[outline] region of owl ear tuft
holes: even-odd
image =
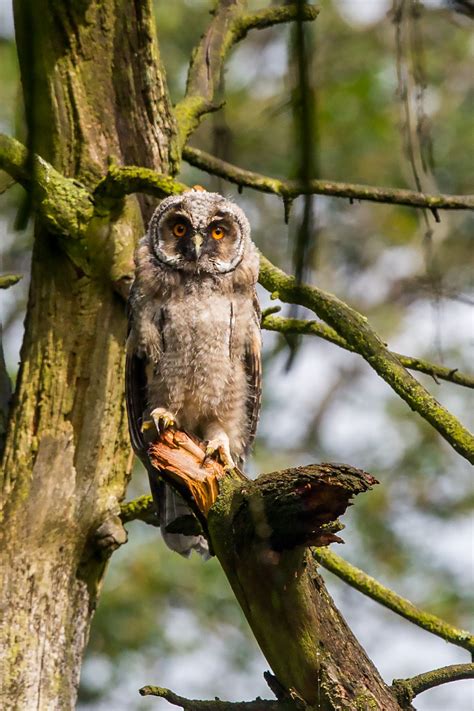
[[[207,192],[205,188],[200,185],[194,185],[192,188],[193,191],[200,192]]]

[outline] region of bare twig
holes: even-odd
[[[417,208],[470,210],[474,209],[474,195],[429,195],[407,189],[386,188],[322,180],[311,180],[306,185],[293,181],[285,181],[242,169],[234,165],[219,159],[201,150],[186,145],[183,149],[183,157],[190,164],[211,174],[216,175],[242,187],[248,187],[263,192],[275,194],[285,199],[295,198],[308,193],[381,203],[403,205]]]
[[[402,708],[411,708],[411,702],[415,696],[427,690],[446,683],[459,680],[474,678],[474,663],[450,665],[427,672],[408,679],[396,679],[393,681],[392,688]]]
[[[370,326],[366,318],[333,295],[315,287],[297,284],[296,280],[273,265],[262,254],[260,264],[260,283],[277,298],[288,303],[301,305],[310,309],[330,326],[352,346],[410,407],[430,423],[455,450],[469,461],[474,463],[474,436],[419,383],[404,367],[395,355],[388,350],[378,335]]]
[[[265,700],[258,698],[252,701],[240,702],[233,702],[223,701],[219,699],[209,700],[193,700],[182,697],[176,694],[169,689],[155,686],[144,686],[139,691],[140,695],[145,696],[156,696],[167,700],[170,704],[181,707],[185,711],[282,711],[292,709],[296,707],[288,702],[273,700]]]
[[[180,147],[184,146],[189,137],[197,127],[204,115],[219,108],[215,103],[215,98],[220,82],[225,60],[232,47],[239,41],[244,38],[251,29],[261,29],[296,19],[297,5],[290,5],[283,7],[271,7],[255,13],[245,13],[247,0],[220,0],[213,14],[212,20],[193,52],[189,69],[185,97],[174,107],[178,124]],[[303,20],[314,20],[319,12],[314,6],[306,6],[303,16]]]
[[[331,327],[321,322],[279,317],[267,312],[262,316],[262,329],[283,333],[309,334],[322,338],[351,352],[357,352],[355,348],[342,337]],[[463,373],[456,368],[451,368],[434,363],[424,359],[408,356],[390,351],[399,361],[406,368],[430,375],[435,379],[439,379],[470,388],[474,388],[474,376]]]
[[[380,583],[370,576],[346,561],[329,549],[318,548],[313,550],[313,555],[320,564],[357,590],[383,605],[411,622],[431,633],[455,645],[474,653],[474,637],[469,631],[458,629],[432,614],[425,612]]]

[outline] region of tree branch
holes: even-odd
[[[60,235],[67,235],[72,239],[81,239],[92,216],[94,208],[91,195],[88,191],[73,180],[65,177],[40,157],[36,155],[29,156],[26,148],[13,138],[0,133],[0,168],[4,170],[27,190],[31,191],[35,205],[44,221],[53,232]]]
[[[276,194],[284,199],[289,200],[305,194],[323,195],[344,198],[390,204],[403,205],[417,208],[440,209],[474,209],[474,195],[428,195],[414,191],[404,189],[386,188],[315,179],[303,184],[293,181],[285,181],[242,169],[196,148],[185,146],[183,150],[183,158],[192,165],[204,171],[222,178],[241,187],[248,187],[263,192]]]
[[[245,14],[235,20],[232,30],[233,34],[233,44],[245,38],[248,32],[252,29],[264,29],[279,24],[300,20],[300,12],[302,21],[312,21],[316,19],[320,11],[315,5],[304,4],[300,9],[296,3],[287,5],[279,6],[265,8],[258,12]]]
[[[307,334],[320,337],[351,352],[357,352],[353,346],[342,337],[332,328],[321,322],[279,317],[265,312],[262,318],[262,328],[275,332],[297,334]],[[451,368],[433,363],[424,359],[408,356],[390,351],[399,361],[406,368],[430,375],[437,381],[438,378],[449,382],[470,388],[474,388],[474,376],[459,372],[457,368]]]
[[[296,280],[273,265],[261,254],[259,282],[277,298],[288,303],[300,304],[312,310],[350,344],[413,410],[417,412],[438,431],[447,442],[462,456],[474,464],[474,436],[419,383],[403,366],[395,355],[388,350],[378,335],[369,325],[366,318],[334,296],[316,287],[297,284]]]
[[[152,497],[149,495],[145,495],[121,504],[120,511],[120,518],[123,524],[129,523],[134,520],[140,520],[151,525],[157,526],[159,523],[157,514]]]
[[[186,711],[281,711],[295,709],[295,705],[275,700],[263,700],[258,698],[253,701],[241,702],[233,702],[223,701],[219,699],[211,700],[193,700],[184,698],[165,688],[154,686],[145,686],[139,690],[140,696],[156,696],[165,699],[171,704],[182,708]]]
[[[330,550],[319,548],[312,551],[315,558],[321,565],[351,586],[394,612],[427,631],[455,645],[474,653],[474,636],[466,630],[459,629],[430,613],[425,612],[397,594],[364,572],[352,565]]]
[[[219,108],[214,102],[221,79],[225,60],[231,49],[237,42],[244,38],[251,29],[260,29],[296,19],[298,10],[296,4],[283,7],[271,7],[252,14],[245,14],[246,0],[220,0],[209,25],[193,52],[189,69],[185,97],[176,105],[175,110],[178,126],[180,147],[184,146],[189,137],[197,127],[204,115]],[[308,5],[303,10],[303,20],[313,20],[317,17],[318,9]]]
[[[411,702],[415,696],[431,688],[453,681],[474,678],[474,663],[450,665],[427,672],[408,679],[394,679],[392,687],[402,708],[410,708]]]
[[[22,278],[22,275],[16,274],[8,274],[0,276],[0,289],[7,289],[19,282]]]
[[[187,191],[189,187],[167,175],[161,174],[149,168],[134,166],[126,166],[122,167],[113,165],[108,169],[107,175],[97,184],[93,194],[97,212],[109,212],[116,201],[130,194],[137,193],[144,193],[162,199],[172,194],[177,194]]]
[[[457,628],[451,625],[437,616],[422,610],[380,583],[375,579],[351,564],[327,548],[313,549],[313,555],[319,564],[362,593],[427,631],[439,637],[474,654],[474,636],[468,631]],[[123,524],[138,519],[156,526],[156,516],[152,496],[143,496],[121,505],[121,517]]]

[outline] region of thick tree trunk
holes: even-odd
[[[0,549],[0,566],[5,575],[0,595],[3,621],[0,679],[2,710],[71,709],[75,704],[82,656],[107,557],[97,544],[97,527],[119,542],[124,534],[115,517],[125,490],[131,462],[123,395],[125,322],[124,303],[107,282],[84,272],[65,255],[58,239],[39,226],[36,231],[32,276],[20,371],[5,445],[2,470],[3,538]],[[16,0],[15,21],[26,108],[34,149],[64,173],[90,187],[105,173],[109,159],[153,167],[165,173],[175,169],[175,130],[158,55],[150,2],[126,3],[115,0],[64,1],[48,0],[39,4]],[[136,201],[129,200],[110,228],[101,223],[104,254],[116,260],[119,251],[123,263],[109,266],[120,289],[130,271],[131,246],[144,227]]]

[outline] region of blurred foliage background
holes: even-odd
[[[468,464],[394,394],[359,357],[306,335],[288,371],[288,345],[279,334],[264,333],[265,355],[263,413],[251,468],[254,473],[315,461],[344,461],[373,473],[382,483],[346,514],[343,556],[414,602],[460,626],[468,627],[472,578],[472,473]],[[310,81],[315,101],[316,164],[321,178],[377,185],[416,188],[413,166],[406,154],[410,139],[423,189],[462,194],[472,193],[473,21],[455,10],[456,3],[416,2],[416,14],[398,22],[399,0],[322,0],[320,16],[307,30],[311,35]],[[158,708],[166,702],[140,698],[136,690],[146,682],[170,686],[183,695],[237,699],[269,694],[261,675],[266,667],[216,561],[183,560],[163,547],[158,531],[137,522],[129,525],[129,543],[113,555],[94,623],[81,683],[80,710]],[[339,296],[366,315],[392,349],[470,371],[474,320],[472,314],[472,213],[441,213],[441,222],[412,209],[317,197],[312,201],[317,245],[306,268],[309,280]],[[225,108],[204,121],[191,143],[247,168],[286,179],[297,174],[299,155],[292,102],[295,72],[288,26],[253,32],[232,53],[225,76]],[[465,653],[397,618],[324,572],[330,591],[386,679],[410,676],[444,664],[467,661]],[[14,186],[0,196],[0,270],[24,274],[21,283],[1,294],[0,313],[8,368],[15,379],[27,296],[32,229],[14,230],[22,190]],[[235,197],[248,213],[257,245],[278,265],[291,271],[293,246],[303,207],[297,199],[286,226],[281,200],[246,190],[239,196],[235,187],[184,165],[180,178]],[[182,97],[190,53],[207,23],[212,3],[207,0],[181,0],[172,3],[156,1],[156,19],[160,43],[173,101]],[[0,2],[0,130],[24,139],[20,86],[9,1]],[[459,682],[423,694],[415,703],[418,709],[470,709],[469,682]],[[428,389],[469,426],[474,424],[467,391],[420,375]],[[146,477],[137,466],[128,496],[147,492]],[[407,131],[405,93],[414,123]],[[262,290],[263,306],[271,303]],[[0,191],[6,186],[0,173]],[[266,3],[250,2],[257,9]]]

